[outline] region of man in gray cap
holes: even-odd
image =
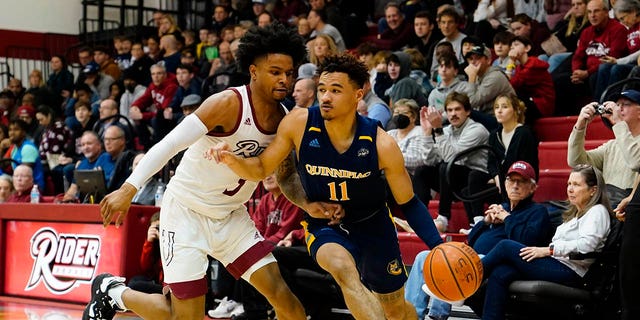
[[[180,121],[185,117],[194,112],[200,105],[202,101],[201,97],[199,95],[195,94],[192,94],[185,96],[181,103],[180,108],[181,106],[183,113],[183,117],[178,121]]]

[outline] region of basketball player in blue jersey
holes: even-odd
[[[237,278],[242,277],[263,294],[274,308],[279,320],[306,320],[303,307],[284,282],[271,252],[272,248],[258,232],[248,214],[244,205],[254,191],[256,183],[242,179],[225,166],[207,159],[206,152],[222,140],[228,142],[239,156],[257,156],[274,138],[277,127],[286,112],[280,103],[286,96],[292,82],[295,67],[305,57],[306,49],[301,38],[294,32],[279,24],[250,30],[242,39],[237,53],[240,66],[249,73],[251,79],[249,85],[232,88],[211,96],[192,114],[188,116],[171,132],[148,152],[121,188],[106,196],[101,203],[101,212],[105,226],[116,219],[116,226],[123,222],[136,191],[175,154],[188,147],[164,194],[160,217],[160,240],[164,279],[171,296],[145,294],[126,287],[122,278],[107,274],[98,275],[92,285],[92,297],[83,314],[83,319],[111,319],[117,311],[131,310],[146,319],[203,319],[207,283],[205,277],[209,255],[223,263],[229,272]],[[305,210],[315,211],[311,203]],[[324,209],[318,211],[318,216],[324,216]]]
[[[320,75],[317,92],[319,107],[295,110],[284,118],[280,125],[275,139],[263,153],[257,157],[243,159],[233,154],[228,144],[221,143],[208,152],[216,161],[227,164],[232,170],[245,179],[258,181],[275,170],[294,148],[298,157],[297,170],[305,192],[284,194],[296,204],[306,201],[326,201],[339,203],[344,210],[344,217],[340,224],[330,225],[329,220],[305,216],[308,250],[320,266],[331,274],[341,287],[347,306],[356,319],[417,319],[415,308],[404,299],[404,284],[407,277],[400,253],[396,230],[385,202],[385,179],[411,226],[426,244],[433,248],[442,241],[425,206],[414,194],[401,152],[395,141],[373,120],[360,116],[356,112],[357,103],[364,95],[362,87],[369,78],[367,68],[350,55],[340,55],[326,58],[317,71]]]

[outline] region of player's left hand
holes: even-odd
[[[336,203],[320,202],[307,202],[303,209],[312,217],[320,219],[328,219],[330,220],[328,224],[331,225],[339,224],[344,216],[345,215],[344,210],[341,205]]]
[[[520,255],[522,259],[528,262],[529,262],[535,259],[540,258],[546,257],[550,255],[550,252],[548,247],[525,247],[520,250]]]
[[[237,160],[235,155],[231,151],[231,147],[225,142],[220,142],[207,151],[206,151],[204,155],[205,159],[210,160],[214,160],[218,163],[222,163],[227,165],[231,164]]]

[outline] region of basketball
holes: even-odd
[[[432,293],[441,300],[450,302],[464,300],[473,294],[479,287],[482,281],[483,275],[483,267],[479,256],[471,247],[461,242],[448,242],[435,246],[427,256],[424,264],[423,273],[425,284]]]

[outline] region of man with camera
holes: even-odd
[[[596,102],[589,103],[582,108],[568,141],[568,164],[572,167],[578,164],[589,164],[602,171],[608,194],[612,207],[616,208],[622,199],[630,195],[637,173],[636,159],[640,158],[640,151],[636,147],[640,140],[640,92],[636,90],[624,90],[617,97],[616,102],[608,101],[601,105]],[[612,122],[615,137],[595,149],[587,151],[585,149],[585,136],[588,124],[598,115]]]

